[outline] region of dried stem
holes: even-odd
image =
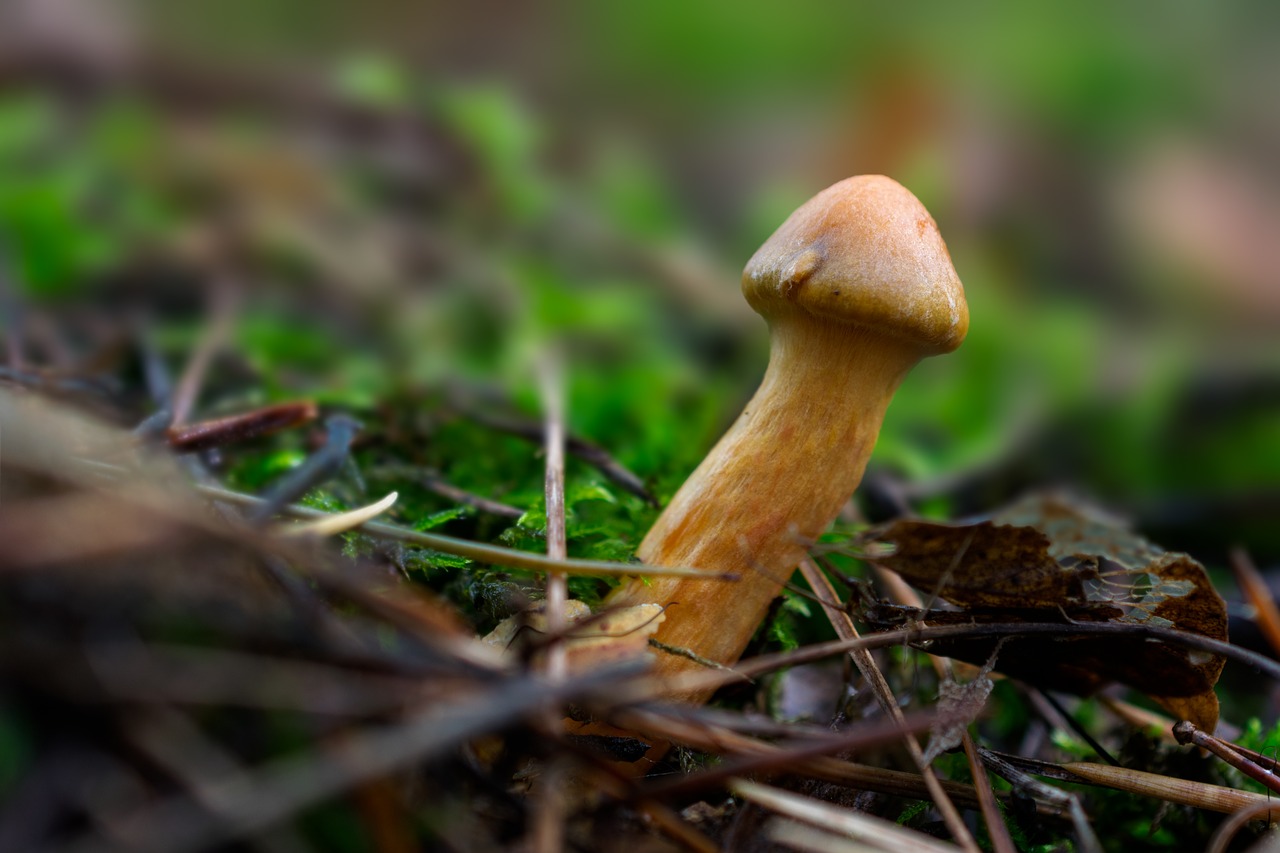
[[[567,453],[595,468],[609,480],[629,492],[641,498],[651,506],[657,507],[658,503],[639,476],[622,465],[603,448],[578,436],[566,434],[563,441]],[[465,416],[483,426],[527,440],[546,442],[545,424],[495,416],[483,411],[464,406]]]
[[[967,727],[961,734],[961,742],[969,762],[982,815],[995,853],[1016,853],[1016,848],[1000,811],[985,768],[982,764],[974,741]],[[875,564],[877,576],[888,590],[890,599],[897,603],[917,607],[923,605],[919,596],[898,574]],[[929,659],[940,678],[954,680],[956,676],[951,659],[929,654]]]
[[[1233,548],[1230,554],[1230,564],[1238,584],[1248,601],[1255,610],[1255,621],[1276,654],[1280,654],[1280,610],[1273,595],[1244,548]]]
[[[960,846],[975,853],[979,848],[955,807],[946,795],[914,736],[904,734],[903,741],[912,759],[920,770],[934,803],[953,837]],[[849,612],[834,605],[839,599],[836,591],[824,573],[809,558],[800,562],[801,573],[822,602],[822,607],[838,637],[846,641],[860,638]],[[850,649],[849,654],[862,676],[871,686],[882,709],[896,723],[905,727],[903,713],[887,681],[877,665],[870,651],[864,648]]]
[[[173,394],[170,409],[172,416],[171,426],[182,427],[190,415],[212,359],[229,337],[236,307],[238,302],[231,288],[222,281],[216,281],[211,292],[213,317],[192,354]]]
[[[975,790],[979,801],[980,810],[985,823],[994,853],[1017,853],[1017,848],[1013,841],[1006,825],[985,767],[982,763],[977,747],[969,731],[965,730],[962,737],[962,744],[969,762]]]
[[[1225,853],[1235,835],[1245,826],[1252,821],[1262,819],[1275,821],[1274,810],[1269,803],[1259,803],[1242,808],[1235,812],[1218,827],[1211,839],[1207,848],[1207,853]],[[1253,850],[1264,850],[1270,848],[1256,847]]]
[[[647,800],[638,804],[637,808],[645,818],[670,837],[694,853],[719,853],[720,847],[709,838],[681,819],[679,815],[663,804],[651,800]]]
[[[723,784],[728,779],[735,776],[745,776],[774,771],[791,771],[809,759],[837,753],[849,753],[882,744],[896,737],[926,731],[933,716],[917,715],[899,722],[890,720],[864,724],[837,735],[830,735],[793,745],[781,746],[773,751],[756,754],[746,754],[703,771],[657,781],[644,789],[646,796],[661,797],[681,796]]]
[[[567,556],[564,480],[564,407],[563,378],[558,357],[548,352],[538,365],[538,378],[544,411],[545,459],[545,514],[547,557],[562,562]],[[541,781],[536,790],[533,824],[530,833],[530,845],[534,853],[555,853],[564,847],[564,827],[567,805],[564,794],[566,769],[562,758],[552,757],[543,764]],[[568,596],[566,575],[562,571],[554,570],[547,574],[545,585],[545,612],[548,633],[560,638],[566,630],[565,608]],[[561,639],[551,643],[547,651],[546,670],[550,682],[561,682],[568,676],[567,648]],[[554,710],[548,708],[549,722],[554,724]]]
[[[406,542],[482,562],[537,572],[562,571],[569,574],[606,577],[634,576],[638,569],[651,576],[671,576],[728,581],[736,580],[737,575],[732,573],[713,575],[694,569],[682,567],[663,567],[577,559],[554,560],[542,554],[524,552],[447,536],[416,531],[385,523],[369,522],[354,528],[373,537]],[[217,487],[195,486],[196,491],[211,499],[249,506],[258,506],[266,503],[261,498]],[[290,504],[278,508],[280,514],[307,519],[326,518],[330,513],[303,506]]]
[[[713,690],[725,684],[784,668],[845,653],[856,648],[873,649],[943,640],[980,637],[1050,636],[1064,638],[1087,636],[1120,636],[1139,637],[1225,657],[1250,666],[1280,682],[1280,662],[1228,643],[1188,632],[1146,624],[1114,622],[1014,623],[979,623],[948,625],[921,625],[878,633],[852,640],[839,640],[816,644],[792,651],[763,656],[738,663],[728,672],[720,670],[690,673],[680,676],[677,683],[651,684],[646,689],[659,693]]]
[[[1271,771],[1261,766],[1257,761],[1260,756],[1250,750],[1246,750],[1203,731],[1189,721],[1183,720],[1174,725],[1173,733],[1180,744],[1192,744],[1208,751],[1271,791],[1280,793],[1280,778]]]
[[[1221,813],[1231,813],[1246,807],[1269,806],[1273,816],[1280,817],[1280,804],[1261,794],[1125,768],[1088,762],[1073,762],[1061,766],[1072,777],[1071,781],[1100,785]]]
[[[282,758],[251,772],[237,773],[210,783],[205,793],[220,805],[212,814],[186,796],[162,800],[120,820],[113,827],[130,850],[192,853],[250,835],[316,803],[397,770],[431,758],[471,738],[498,729],[537,712],[547,702],[601,690],[633,675],[634,666],[596,671],[570,682],[553,684],[540,677],[512,678],[492,689],[478,690],[466,699],[445,705],[434,703],[398,723],[342,738],[330,748]],[[87,837],[62,849],[76,853],[99,849],[98,838]]]
[[[180,453],[196,452],[223,445],[266,435],[297,426],[315,419],[318,414],[318,408],[314,402],[300,401],[273,405],[220,418],[179,426],[168,426],[167,435],[170,447]]]
[[[860,764],[824,755],[798,759],[794,752],[770,743],[746,736],[725,728],[682,719],[651,710],[627,708],[608,714],[611,722],[629,731],[645,733],[712,753],[780,757],[786,754],[788,770],[832,782],[909,798],[928,799],[930,794],[920,775]],[[949,797],[963,807],[976,808],[978,802],[972,786],[945,780],[942,785]]]
[[[506,518],[517,519],[524,515],[524,510],[467,491],[457,487],[434,474],[421,475],[421,484],[429,490],[449,500],[475,508],[477,511]]]
[[[775,812],[853,839],[868,843],[878,848],[917,853],[936,853],[950,849],[935,839],[884,820],[860,814],[811,798],[741,779],[733,780],[730,788],[734,794]]]
[[[545,416],[545,506],[547,555],[551,560],[562,561],[567,558],[566,512],[564,485],[564,407],[563,376],[559,361],[555,355],[547,354],[539,366],[539,381]],[[552,570],[546,577],[545,600],[548,633],[561,635],[566,628],[564,612],[567,599],[567,577],[562,571]],[[549,650],[547,662],[549,676],[554,680],[562,679],[568,671],[564,643],[555,643]]]

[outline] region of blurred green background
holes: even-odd
[[[873,518],[896,500],[942,517],[985,510],[1029,487],[1069,486],[1131,515],[1158,541],[1217,564],[1231,543],[1246,543],[1263,562],[1280,559],[1280,214],[1279,5],[1267,2],[879,4],[826,2],[584,3],[99,2],[11,0],[0,13],[0,231],[9,357],[30,368],[131,377],[128,361],[103,362],[113,340],[147,337],[179,365],[227,292],[235,303],[233,344],[202,398],[202,415],[302,394],[359,413],[386,456],[434,466],[457,484],[537,512],[540,463],[525,444],[506,445],[438,412],[441,398],[470,412],[497,398],[533,418],[539,410],[532,364],[547,347],[564,347],[572,431],[608,449],[665,500],[738,411],[763,370],[768,340],[735,286],[742,263],[792,209],[818,190],[853,173],[887,173],[914,191],[936,217],[968,293],[973,325],[959,353],[922,364],[899,391],[883,431],[863,504]],[[612,505],[642,532],[650,510],[594,486],[598,477],[576,470],[582,496]],[[635,543],[583,520],[578,551],[593,533],[619,555]],[[403,514],[439,512],[448,504],[424,495]]]

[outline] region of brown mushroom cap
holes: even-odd
[[[875,175],[849,178],[825,189],[794,212],[757,251],[743,271],[743,292],[751,307],[771,321],[799,311],[840,323],[854,325],[919,346],[927,354],[946,353],[959,346],[968,328],[968,312],[962,286],[935,222],[915,196],[891,178]]]

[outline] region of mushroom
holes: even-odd
[[[892,395],[907,372],[923,357],[954,351],[968,331],[968,313],[961,284],[933,218],[908,190],[885,176],[859,176],[832,185],[796,210],[753,256],[743,272],[742,288],[749,305],[769,322],[772,354],[762,384],[740,417],[679,490],[641,544],[638,554],[643,563],[739,573],[738,583],[684,578],[633,578],[608,596],[605,605],[618,608],[657,603],[667,610],[655,640],[727,666],[736,661],[796,566],[859,484]],[[692,657],[660,653],[655,666],[664,677],[701,666]],[[692,701],[705,701],[706,695],[682,695]]]

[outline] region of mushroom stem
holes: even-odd
[[[648,564],[692,566],[712,572],[735,571],[745,579],[737,584],[684,578],[634,579],[613,593],[606,604],[622,607],[658,601],[667,606],[667,618],[657,638],[665,644],[695,651],[701,657],[727,664],[737,660],[792,571],[858,485],[872,451],[889,401],[903,377],[922,356],[918,349],[835,323],[783,321],[773,323],[770,363],[758,391],[730,429],[680,489],[639,547],[638,557]],[[664,654],[658,661],[664,674],[699,666],[689,659]]]
[[[633,579],[610,595],[605,604],[618,607],[657,603],[667,610],[655,640],[691,653],[690,657],[661,654],[656,663],[660,674],[675,675],[709,660],[728,665],[736,661],[797,564],[860,482],[890,399],[903,377],[921,358],[954,350],[967,332],[968,316],[962,287],[933,219],[909,191],[883,176],[861,176],[828,187],[792,214],[754,255],[743,274],[742,287],[747,301],[770,322],[771,359],[761,386],[742,415],[680,489],[640,546],[639,557],[651,565],[684,565],[714,573],[737,572],[743,579],[734,585],[687,578]],[[684,698],[700,702],[706,694],[686,694]]]

